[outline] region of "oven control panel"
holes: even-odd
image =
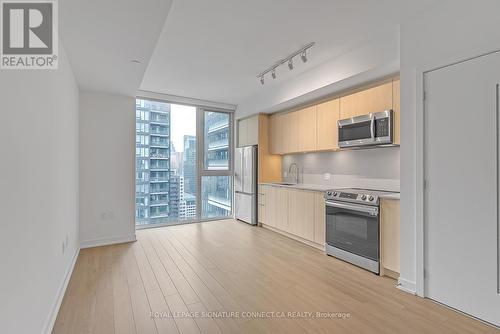
[[[334,200],[352,202],[356,202],[364,204],[368,204],[377,205],[378,203],[378,196],[374,194],[366,193],[348,192],[332,190],[326,191],[324,196],[326,200]]]

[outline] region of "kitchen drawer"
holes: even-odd
[[[266,198],[265,194],[263,194],[259,193],[257,197],[258,199],[258,204],[261,205],[266,205]]]

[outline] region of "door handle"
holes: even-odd
[[[496,217],[496,223],[497,243],[496,247],[497,255],[497,294],[500,294],[500,206],[499,208],[500,192],[499,186],[500,178],[500,168],[499,164],[500,160],[499,153],[499,119],[500,99],[499,84],[496,84],[495,89],[495,120],[496,140],[495,144],[496,166],[496,210],[497,208]]]
[[[376,140],[375,139],[375,118],[373,114],[370,115],[371,120],[370,125],[370,132],[372,141]]]
[[[331,207],[332,207],[349,210],[360,212],[367,213],[373,216],[377,216],[379,212],[378,208],[376,207],[371,207],[363,205],[352,204],[342,203],[330,201],[325,201],[325,205]]]

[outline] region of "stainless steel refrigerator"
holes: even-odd
[[[240,220],[253,225],[257,225],[257,146],[245,146],[247,147],[236,148],[235,153],[235,215],[236,219]]]

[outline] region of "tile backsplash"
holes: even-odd
[[[299,181],[302,183],[328,185],[334,187],[351,187],[370,188],[384,190],[399,191],[400,169],[400,147],[386,147],[384,148],[378,148],[358,150],[351,150],[332,152],[306,153],[302,154],[284,155],[282,163],[282,174],[286,178],[289,167],[291,163],[296,163],[299,167]],[[329,174],[329,178],[325,174]]]

